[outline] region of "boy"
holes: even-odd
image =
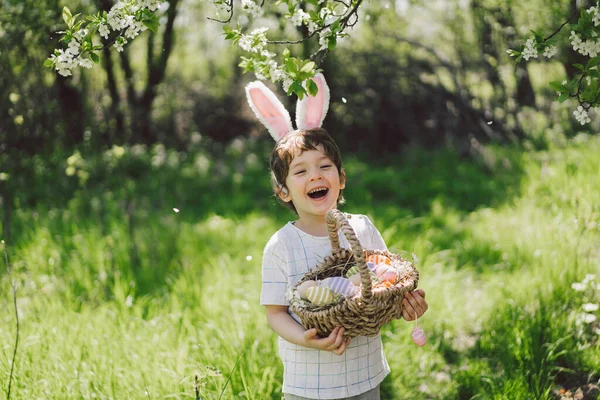
[[[271,180],[276,196],[299,217],[296,221],[290,222],[273,235],[266,245],[263,258],[261,304],[265,306],[268,324],[279,336],[279,353],[284,365],[283,393],[286,400],[315,399],[379,399],[379,385],[390,370],[384,355],[380,336],[344,339],[344,327],[336,327],[328,337],[319,337],[314,329],[305,330],[297,318],[289,309],[289,302],[285,295],[288,288],[294,286],[306,273],[332,251],[325,221],[326,212],[344,202],[342,192],[346,183],[339,148],[326,131],[320,128],[329,100],[329,93],[323,77],[318,75],[315,79],[321,97],[305,99],[299,105],[296,113],[299,130],[292,131],[288,116],[283,115],[284,109],[267,89],[258,85],[247,88],[249,101],[253,109],[277,141],[271,157]],[[387,249],[381,235],[366,216],[346,215],[362,246],[371,249]],[[403,301],[403,317],[407,320],[418,318],[427,310],[424,291],[418,290],[406,295]],[[339,240],[343,247],[349,247],[343,235]]]

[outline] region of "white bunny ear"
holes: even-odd
[[[318,92],[316,96],[307,95],[300,101],[298,101],[296,109],[296,124],[299,129],[309,129],[321,127],[329,107],[330,97],[330,92],[324,77],[323,74],[319,73],[312,80],[317,84]]]
[[[246,93],[249,104],[253,111],[261,122],[268,130],[275,141],[279,140],[294,130],[292,125],[290,116],[288,112],[272,91],[267,88],[262,82],[258,81],[250,82],[246,87]]]

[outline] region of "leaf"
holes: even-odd
[[[576,63],[577,64],[573,64],[573,68],[574,67],[584,72],[585,72],[585,68],[582,64]]]
[[[62,12],[62,17],[66,25],[70,28],[72,25],[72,15],[68,7],[64,6]]]
[[[569,93],[565,92],[560,95],[557,100],[558,102],[562,103],[568,99],[569,97]]]
[[[337,19],[331,26],[330,28],[333,33],[337,33],[340,29],[341,25],[340,23],[340,19]]]
[[[299,97],[297,98],[302,99],[306,92],[302,85],[298,81],[294,81],[290,86],[288,90],[288,95],[294,93]]]
[[[558,92],[565,92],[566,90],[565,86],[560,82],[558,81],[551,81],[549,84],[552,89]]]
[[[285,65],[287,70],[289,74],[293,77],[295,76],[298,70],[296,63],[294,58],[290,58],[286,60]]]
[[[48,67],[53,68],[55,64],[55,61],[49,58],[45,60],[43,65],[46,67]]]
[[[336,46],[337,45],[337,41],[335,36],[331,36],[329,39],[328,44],[328,50],[332,51]]]
[[[99,56],[95,53],[91,52],[90,55],[91,60],[96,64],[98,64],[100,60]]]
[[[588,62],[586,67],[589,69],[590,68],[598,65],[600,61],[600,56],[596,56],[596,57],[591,58]]]
[[[290,50],[287,48],[285,48],[282,53],[283,58],[286,59],[284,58],[289,58],[290,54]]]
[[[309,80],[307,85],[308,89],[308,93],[312,96],[316,96],[318,92],[318,87],[316,83],[312,80]]]
[[[312,72],[316,65],[313,61],[309,61],[301,68],[300,72],[308,73]]]
[[[159,25],[158,18],[155,18],[151,20],[144,20],[143,23],[149,30],[155,33],[158,31]]]

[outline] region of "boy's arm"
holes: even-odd
[[[313,328],[305,331],[303,327],[296,322],[287,312],[288,306],[272,305],[266,305],[265,308],[268,323],[272,330],[285,340],[292,343],[305,347],[332,352],[338,355],[343,354],[350,342],[350,338],[343,339],[344,327],[336,327],[327,338],[320,338],[317,334],[317,330]]]

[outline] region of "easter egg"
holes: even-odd
[[[411,335],[413,342],[419,346],[424,346],[426,342],[426,337],[424,333],[420,328],[416,327],[412,331]]]
[[[381,281],[396,282],[396,281],[398,277],[398,273],[394,268],[389,266],[385,264],[380,264],[376,267],[375,272],[376,276],[377,275],[379,281]]]
[[[348,280],[352,282],[355,286],[360,286],[361,284],[361,275],[358,273],[349,277]]]
[[[351,276],[359,273],[359,269],[358,266],[354,265],[356,266],[352,266],[345,274],[347,278]]]
[[[306,296],[310,302],[316,305],[326,305],[332,303],[334,299],[334,294],[329,288],[322,286],[314,286],[308,288],[306,292]]]
[[[317,286],[317,282],[313,280],[307,280],[298,285],[296,290],[297,290],[299,296],[303,299],[307,299],[306,294],[307,289],[311,287]]]
[[[371,262],[377,265],[382,264],[391,265],[391,259],[383,255],[372,254],[367,257],[367,262]]]
[[[361,273],[360,272],[359,267],[356,265],[354,265],[347,271],[345,275],[347,278],[353,275]],[[366,264],[369,270],[373,272],[376,267],[376,264],[369,262],[366,263]]]
[[[332,278],[327,278],[321,281],[321,285],[327,287],[333,291],[334,293],[342,295],[346,297],[350,297],[356,294],[357,289],[354,283],[348,279],[341,277],[330,277]]]

